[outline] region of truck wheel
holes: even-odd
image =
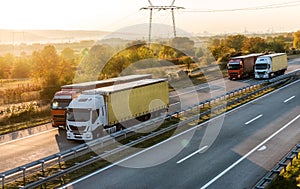
[[[151,118],[151,114],[149,113],[150,114],[146,114],[144,117],[144,121],[146,121],[150,119]]]
[[[116,127],[117,131],[123,130],[124,128],[121,123],[117,123],[119,124],[116,124]]]

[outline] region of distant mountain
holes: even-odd
[[[48,43],[71,42],[83,40],[99,40],[104,36],[109,34],[111,32],[101,31],[95,31],[73,30],[0,30],[0,44],[8,44],[33,43]]]

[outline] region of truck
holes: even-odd
[[[242,56],[232,57],[227,65],[228,69],[228,77],[230,80],[235,79],[240,79],[245,78],[249,76],[254,75],[254,68],[255,62],[257,58],[258,57],[262,55],[261,53],[254,53],[252,54],[244,55]]]
[[[160,115],[166,112],[169,106],[169,102],[168,83],[167,79],[161,78],[154,79],[145,79],[137,81],[84,91],[76,98],[72,100],[67,109],[67,139],[72,140],[90,140],[116,132],[125,128],[126,123],[132,123],[132,120],[145,121],[151,118],[151,116],[156,114]]]
[[[61,127],[65,129],[66,125],[66,115],[65,117],[67,107],[71,101],[80,95],[82,91],[92,89],[104,87],[109,86],[116,84],[130,82],[143,79],[148,79],[152,78],[152,74],[142,74],[140,75],[134,75],[122,76],[114,78],[103,80],[86,82],[67,85],[61,86],[61,91],[56,92],[51,102],[51,114],[52,126],[55,127]]]
[[[258,58],[255,63],[255,71],[254,69],[255,75],[255,79],[267,79],[275,76],[282,75],[284,74],[287,69],[288,65],[287,58],[287,54],[285,53],[273,53],[275,54],[270,54],[258,57]]]

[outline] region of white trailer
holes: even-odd
[[[286,53],[273,53],[275,54],[271,54],[258,57],[255,63],[255,68],[254,70],[256,79],[268,79],[268,78],[284,74],[284,73],[287,69],[288,64],[287,61],[287,57]]]
[[[169,104],[168,83],[166,79],[145,79],[137,81],[100,88],[91,90],[83,91],[80,96],[72,100],[67,109],[67,139],[78,140],[91,140],[109,133],[110,134],[123,128],[122,124],[128,121],[136,119],[141,120],[148,120],[153,112],[158,112],[162,110],[167,110]]]

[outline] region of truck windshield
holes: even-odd
[[[71,101],[71,99],[65,100],[67,99],[56,99],[52,101],[51,105],[51,109],[66,109],[66,108],[69,104]]]
[[[84,109],[69,109],[67,112],[67,120],[70,121],[85,122],[89,120],[90,120],[90,110]]]
[[[268,64],[256,64],[255,67],[255,69],[259,70],[263,70],[268,68]]]
[[[238,70],[242,67],[241,66],[240,64],[235,64],[229,63],[228,66],[228,70]]]

